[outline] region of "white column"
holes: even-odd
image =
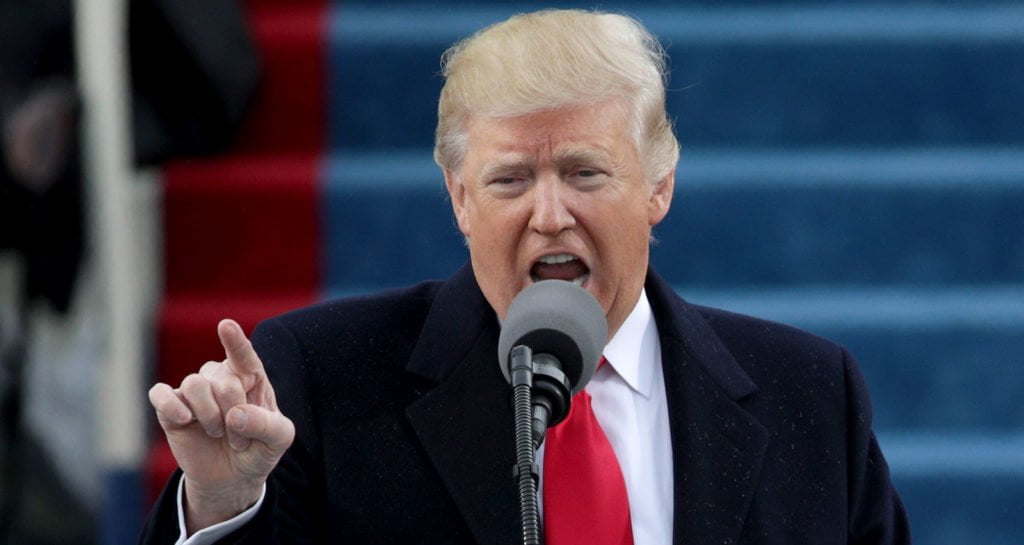
[[[80,85],[83,99],[83,147],[91,252],[100,278],[101,318],[107,326],[104,356],[97,363],[95,412],[98,456],[103,471],[138,471],[144,454],[143,412],[145,406],[142,378],[145,362],[142,344],[144,325],[149,323],[148,307],[142,299],[140,280],[150,268],[138,251],[137,201],[132,162],[128,87],[127,2],[123,0],[75,0],[75,42]]]

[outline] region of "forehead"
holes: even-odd
[[[618,101],[611,100],[594,104],[575,105],[510,117],[495,117],[473,116],[467,122],[468,151],[470,155],[485,156],[508,154],[567,153],[603,150],[612,153],[620,152],[622,148],[632,145],[626,108]]]

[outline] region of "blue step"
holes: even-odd
[[[909,514],[914,542],[929,545],[961,545],[966,544],[1019,545],[1024,537],[1024,435],[970,435],[921,436],[909,434],[879,437],[894,479]]]
[[[591,10],[596,9],[604,11],[634,13],[638,6],[650,7],[672,7],[687,6],[693,8],[717,8],[740,9],[754,7],[799,7],[810,6],[814,7],[829,6],[846,7],[851,4],[861,4],[869,6],[878,6],[878,0],[661,0],[625,1],[561,0],[557,2],[545,2],[541,0],[487,0],[486,5],[506,7],[519,12],[526,12],[549,8],[571,8]],[[436,0],[331,0],[336,4],[340,4],[347,8],[353,7],[398,10],[407,10],[413,8],[427,8],[440,10],[453,9],[452,5],[444,6]],[[918,6],[976,6],[980,3],[990,5],[1009,4],[1014,0],[1001,0],[980,2],[975,0],[890,0],[887,4]]]
[[[684,146],[806,146],[1006,145],[1024,143],[1024,6],[1017,4],[943,5],[759,6],[728,9],[693,6],[645,5],[626,9],[646,23],[667,47],[672,63],[668,106]],[[440,54],[450,43],[523,8],[505,5],[478,9],[453,5],[437,7],[405,6],[400,11],[345,5],[334,7],[330,30],[331,146],[345,150],[422,148],[431,145],[436,119],[436,102],[442,81],[438,75]]]
[[[939,286],[950,284],[1014,284],[1024,276],[1024,150],[975,150],[963,149],[874,152],[735,152],[685,149],[679,166],[673,210],[655,232],[658,241],[651,258],[661,273],[673,283],[705,287],[758,286],[905,284]],[[468,254],[456,229],[439,172],[427,152],[335,155],[325,163],[323,173],[327,286],[350,287],[406,284],[427,277],[445,277],[465,261]]]
[[[845,344],[858,358],[873,396],[876,430],[910,516],[915,542],[930,545],[1017,545],[1024,539],[1024,287],[1024,10],[1020,1],[918,0],[649,0],[639,3],[602,2],[598,8],[635,14],[667,46],[672,65],[668,106],[683,145],[673,210],[658,230],[652,261],[686,299],[793,324]],[[438,171],[430,158],[439,89],[439,56],[449,44],[513,13],[545,7],[539,3],[496,0],[485,7],[414,0],[335,0],[330,25],[330,138],[334,153],[322,166],[326,296],[349,295],[449,275],[467,259]],[[559,6],[591,8],[595,4],[570,0]]]
[[[1024,379],[1024,283],[1012,286],[992,287],[965,286],[933,289],[884,287],[861,288],[827,287],[788,289],[744,289],[713,291],[679,286],[676,290],[687,300],[793,325],[840,343],[849,348],[859,362],[872,395],[876,429],[887,432],[934,431],[949,433],[1024,431],[1024,404],[1020,402]]]

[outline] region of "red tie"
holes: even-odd
[[[547,432],[543,469],[544,532],[546,545],[633,545],[633,540],[627,494],[623,477],[615,454],[592,409],[590,395],[584,390],[573,397],[568,417]]]

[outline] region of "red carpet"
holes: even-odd
[[[237,320],[248,333],[262,319],[313,302],[321,291],[319,167],[326,140],[326,97],[325,66],[326,1],[246,0],[250,30],[261,54],[264,74],[261,88],[235,145],[229,153],[206,159],[176,161],[164,167],[165,294],[159,317],[157,363],[154,379],[174,385],[205,362],[224,357],[214,329],[218,321],[227,317]],[[155,498],[176,465],[158,427],[146,467],[150,501]]]

